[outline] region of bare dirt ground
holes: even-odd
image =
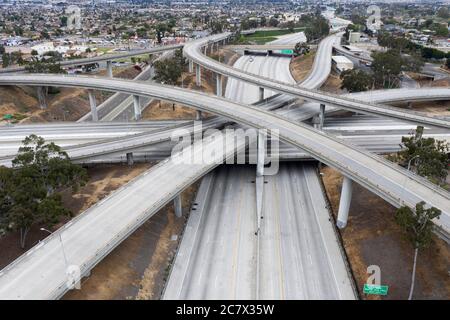
[[[153,120],[158,119],[158,120],[179,119],[195,119],[196,112],[194,109],[177,104],[158,100],[154,100],[145,108],[142,114],[143,119]],[[182,79],[177,85],[194,90],[208,93],[215,94],[216,90],[216,81],[215,74],[208,70],[201,68],[201,86],[196,86],[195,73],[189,73],[187,70],[183,72]],[[239,55],[228,49],[220,49],[219,52],[215,51],[211,57],[222,62],[232,65],[239,57]],[[223,76],[222,91],[223,93],[225,91],[227,78]],[[204,117],[208,117],[211,115],[205,112],[201,115]]]
[[[39,104],[33,89],[27,90],[17,87],[4,86],[0,88],[0,117],[5,114],[14,114],[19,113],[23,115],[24,119],[20,121],[21,123],[40,122],[63,121],[76,121],[90,110],[87,90],[75,88],[60,88],[58,93],[52,94],[48,94],[47,99],[48,108],[44,110],[40,109]],[[139,72],[133,67],[128,67],[124,68],[114,68],[114,76],[119,78],[130,79],[134,78]],[[111,93],[96,91],[97,104],[101,103],[109,97]],[[93,75],[101,76],[105,76],[107,71],[101,70]]]
[[[450,116],[450,101],[430,101],[426,102],[418,102],[412,103],[411,108],[412,110],[417,111],[423,112],[430,116]]]
[[[410,285],[413,257],[413,247],[405,237],[403,232],[394,221],[395,208],[379,197],[354,183],[348,224],[346,228],[340,231],[348,258],[355,277],[360,295],[363,299],[407,299]],[[438,237],[434,237],[432,245],[428,248],[419,252],[414,299],[450,299],[450,247]],[[389,292],[386,297],[376,296],[365,296],[362,292],[362,288],[368,277],[366,270],[369,265],[378,265],[381,269],[381,284],[389,286]],[[326,167],[321,170],[324,174],[323,178],[328,197],[331,203],[334,214],[338,211],[340,193],[342,182],[342,176],[334,169]]]
[[[290,71],[292,75],[296,82],[300,82],[305,79],[308,75],[312,67],[314,60],[315,56],[315,52],[310,52],[309,54],[302,56],[296,57],[291,60],[290,67]]]
[[[342,81],[339,76],[335,72],[331,72],[325,83],[321,86],[320,90],[323,91],[336,94],[340,94],[344,91],[340,88]]]

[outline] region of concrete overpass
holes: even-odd
[[[206,94],[168,86],[144,83],[126,80],[109,79],[94,77],[46,75],[18,75],[0,77],[0,84],[7,85],[40,85],[78,87],[110,91],[117,91],[135,95],[146,96],[178,103],[204,111],[216,114],[248,126],[256,128],[266,128],[279,130],[280,140],[301,149],[320,161],[337,169],[356,182],[382,197],[387,201],[396,206],[407,205],[411,207],[423,200],[431,206],[441,209],[443,213],[441,219],[435,222],[447,232],[450,230],[450,194],[427,180],[412,173],[384,159],[356,147],[325,133],[301,123],[292,122],[279,115],[264,111],[254,106],[238,104],[224,99]]]
[[[112,66],[110,62],[116,60],[146,54],[153,54],[182,48],[185,44],[178,44],[174,45],[160,46],[146,49],[130,51],[125,52],[121,53],[115,54],[102,55],[90,58],[83,58],[79,59],[67,60],[59,62],[60,65],[64,67],[74,66],[78,66],[107,61],[108,70]],[[9,68],[0,68],[0,73],[14,73],[26,71],[26,67],[11,67]]]
[[[197,64],[196,68],[197,82],[199,82],[200,72],[200,65],[218,74],[227,76],[258,85],[263,94],[264,88],[304,99],[310,101],[317,102],[325,106],[331,106],[355,112],[375,115],[392,118],[399,120],[445,128],[450,129],[450,122],[443,119],[428,117],[416,112],[406,112],[400,109],[377,104],[366,103],[315,90],[307,89],[262,77],[230,67],[214,60],[202,54],[201,48],[211,42],[217,42],[227,38],[231,35],[230,32],[193,41],[185,45],[184,50],[184,55],[193,62]]]

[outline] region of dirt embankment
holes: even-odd
[[[389,286],[389,292],[387,297],[375,296],[361,296],[366,299],[407,299],[410,285],[413,257],[413,247],[405,237],[403,232],[394,221],[395,208],[376,195],[354,183],[348,225],[341,233],[343,241],[360,293],[368,276],[366,272],[368,265],[378,265],[381,269],[381,284]],[[419,252],[414,299],[450,299],[450,277],[448,271],[450,267],[450,247],[438,237],[434,237],[432,246]],[[322,170],[324,174],[323,178],[327,193],[334,213],[338,212],[340,192],[342,183],[342,177],[336,170],[326,167]]]
[[[47,109],[40,108],[36,92],[34,88],[26,89],[15,87],[4,86],[0,88],[0,117],[6,114],[21,114],[23,118],[20,122],[24,123],[39,122],[64,121],[76,121],[90,110],[89,100],[87,90],[75,88],[61,88],[49,91],[58,93],[49,93],[47,96]],[[133,67],[128,67],[124,68],[114,68],[114,76],[119,78],[132,79],[140,73]],[[112,93],[97,91],[95,93],[97,104],[101,103],[109,97]],[[106,71],[102,70],[94,75],[102,76],[106,76]]]
[[[341,88],[341,85],[342,81],[339,76],[336,73],[332,72],[329,76],[325,82],[320,88],[321,91],[337,94],[340,94],[344,92]]]
[[[196,112],[194,109],[177,104],[158,100],[154,100],[144,109],[142,116],[143,119],[151,120],[186,119],[194,119]],[[207,93],[214,94],[216,91],[216,76],[212,71],[201,68],[201,85],[197,86],[195,77],[195,73],[189,73],[187,66],[177,84],[177,86]],[[220,49],[219,52],[215,51],[211,56],[213,58],[223,63],[231,65],[239,58],[239,55],[228,49]],[[227,78],[223,76],[222,87],[222,92],[225,92]],[[210,116],[208,113],[203,113],[204,118]]]
[[[309,74],[313,64],[315,56],[315,52],[310,52],[309,54],[301,56],[296,57],[291,60],[290,67],[290,71],[292,75],[296,82],[300,82],[304,80]]]

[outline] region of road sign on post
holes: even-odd
[[[292,55],[293,54],[293,50],[288,49],[285,49],[281,50],[282,55],[283,54],[287,54]]]
[[[364,284],[363,292],[366,294],[379,295],[387,295],[388,291],[388,286],[382,285],[378,285]]]

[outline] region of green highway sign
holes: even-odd
[[[387,295],[388,291],[388,286],[382,285],[378,285],[364,284],[363,292],[366,294],[381,295]]]
[[[293,54],[293,50],[288,49],[284,49],[280,51],[282,52],[280,53],[285,54]]]
[[[14,117],[10,114],[7,114],[3,116],[4,121],[5,120],[9,120],[13,118]]]

